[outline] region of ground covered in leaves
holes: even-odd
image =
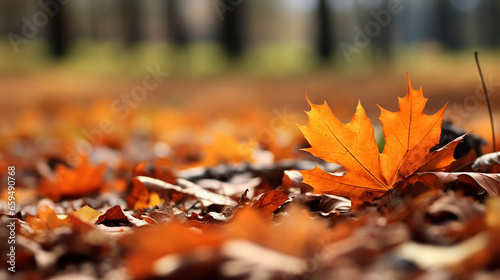
[[[119,122],[108,119],[110,104],[96,102],[87,112],[77,112],[65,107],[51,108],[50,112],[29,114],[16,121],[1,142],[0,173],[3,179],[0,206],[1,266],[0,278],[20,279],[392,279],[497,279],[500,275],[500,181],[498,176],[499,154],[490,154],[478,160],[485,140],[442,121],[443,113],[428,117],[412,94],[422,94],[410,86],[406,99],[400,99],[400,113],[385,112],[385,125],[394,121],[394,114],[403,116],[396,132],[379,131],[385,133],[385,144],[377,136],[361,107],[349,125],[337,123],[326,105],[312,105],[307,126],[297,129],[285,110],[260,111],[255,109],[208,117],[199,112],[162,108],[141,116],[126,113]],[[86,141],[75,141],[67,131],[84,134]],[[52,127],[53,135],[44,135],[41,131],[48,125]],[[309,146],[309,151],[320,159],[299,150]],[[397,141],[402,148],[394,151]],[[406,135],[402,142],[398,134]]]

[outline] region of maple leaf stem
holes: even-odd
[[[492,135],[493,151],[496,152],[496,144],[494,128],[493,117],[488,92],[485,83],[484,79],[480,66],[478,58],[478,51],[475,51],[474,53],[476,64],[478,69],[482,84],[484,92],[486,99],[486,101],[488,108],[490,120]]]

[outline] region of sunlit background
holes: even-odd
[[[193,113],[207,119],[218,117],[230,120],[247,112],[262,112],[260,126],[269,126],[268,117],[285,110],[291,116],[285,125],[296,131],[295,122],[305,123],[306,93],[315,104],[327,100],[336,114],[344,121],[349,120],[359,98],[376,124],[379,113],[376,103],[395,111],[398,97],[406,94],[408,84],[405,73],[409,74],[415,87],[423,86],[425,96],[430,98],[429,114],[449,102],[446,117],[467,130],[473,130],[490,139],[486,107],[473,54],[478,50],[496,116],[500,110],[497,94],[500,90],[499,44],[500,40],[500,2],[492,0],[472,1],[461,0],[417,1],[401,0],[313,1],[291,0],[176,0],[121,1],[66,0],[57,5],[55,0],[37,1],[1,1],[0,6],[0,108],[2,112],[2,134],[13,135],[21,131],[23,135],[63,135],[75,139],[86,139],[81,130],[96,127],[105,116],[124,130],[147,132],[164,130],[178,122],[172,117],[151,117],[157,110]],[[161,73],[160,79],[139,98],[130,99],[135,87],[141,86],[152,69]],[[241,126],[217,123],[215,127],[245,137],[257,131],[240,133]],[[110,135],[120,134],[121,129],[115,129]]]

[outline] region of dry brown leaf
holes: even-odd
[[[464,172],[419,172],[408,178],[407,184],[412,184],[417,182],[421,182],[430,187],[435,188],[441,189],[448,183],[455,181],[459,181],[485,190],[489,195],[496,196],[500,195],[500,174],[496,173],[486,173]]]
[[[262,194],[258,200],[252,204],[252,208],[258,211],[266,218],[270,218],[274,212],[280,207],[282,203],[288,200],[290,198],[286,194],[280,191],[276,190],[274,191],[270,191]]]

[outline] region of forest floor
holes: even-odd
[[[311,194],[312,187],[304,184],[296,170],[311,169],[316,165],[330,172],[339,171],[338,166],[318,159],[301,150],[309,145],[296,124],[306,125],[309,117],[302,111],[310,109],[304,94],[316,105],[326,101],[340,121],[349,122],[360,100],[374,126],[379,148],[383,147],[378,105],[393,112],[398,110],[398,98],[409,93],[406,73],[384,72],[377,74],[345,75],[328,70],[319,70],[311,74],[276,77],[247,75],[238,70],[208,77],[192,77],[162,70],[152,70],[136,75],[102,75],[82,74],[57,67],[30,74],[5,74],[0,77],[0,136],[2,189],[0,206],[2,275],[9,275],[16,279],[69,279],[78,275],[87,279],[314,279],[363,279],[376,276],[385,279],[494,279],[500,275],[497,258],[500,254],[500,200],[489,192],[465,181],[454,182],[440,188],[386,195],[351,210],[348,198],[328,194]],[[433,114],[448,103],[444,116],[461,129],[486,140],[482,153],[493,152],[488,115],[475,66],[471,63],[470,70],[455,73],[445,67],[438,75],[425,68],[406,69],[416,90],[422,83],[423,95],[429,99],[424,113]],[[498,71],[489,69],[485,75],[493,102],[495,120],[500,120]],[[16,271],[12,276],[8,269],[14,265]],[[8,243],[9,236],[15,236],[15,243]],[[14,221],[15,229],[7,227]]]

